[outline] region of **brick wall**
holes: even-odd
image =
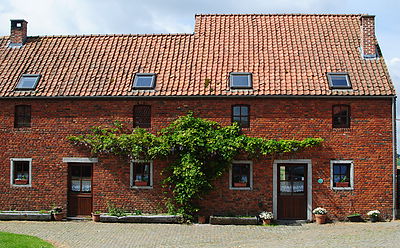
[[[66,141],[66,136],[86,133],[92,125],[106,125],[118,120],[132,127],[132,109],[135,104],[152,104],[152,131],[159,130],[177,117],[193,110],[197,116],[220,122],[224,125],[231,124],[231,104],[250,104],[251,127],[243,130],[248,135],[278,139],[303,139],[309,137],[321,137],[325,139],[323,147],[315,148],[299,153],[253,160],[253,190],[230,190],[228,186],[229,178],[227,174],[215,182],[216,189],[200,201],[203,214],[254,214],[263,210],[272,210],[272,164],[274,159],[312,159],[313,208],[321,205],[329,210],[331,218],[342,218],[350,212],[365,213],[370,210],[380,209],[386,217],[391,217],[392,196],[392,152],[391,99],[290,99],[278,98],[242,99],[200,99],[148,100],[144,101],[124,100],[0,100],[0,176],[0,210],[32,210],[49,209],[53,204],[67,207],[67,164],[62,162],[62,157],[94,157],[87,151]],[[129,161],[120,158],[108,157],[99,157],[99,163],[94,165],[93,188],[94,210],[106,211],[107,201],[131,210],[139,209],[145,212],[165,211],[161,183],[162,177],[160,173],[167,163],[163,161],[154,161],[154,189],[130,189],[129,184]],[[354,191],[334,191],[330,189],[330,162],[334,160],[354,160]],[[32,188],[16,188],[10,186],[10,158],[32,158]],[[332,104],[351,104],[352,121],[350,129],[332,129]],[[32,128],[13,129],[14,115],[14,108],[15,104],[32,104]],[[324,180],[323,184],[316,183],[319,178]]]

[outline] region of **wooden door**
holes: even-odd
[[[300,220],[307,219],[307,164],[278,164],[278,181],[278,219],[298,219]]]
[[[91,214],[92,210],[92,164],[80,163],[69,163],[68,189],[68,216],[86,216]]]

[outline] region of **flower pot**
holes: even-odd
[[[145,181],[135,181],[135,186],[148,186],[148,183]]]
[[[325,224],[326,222],[326,215],[315,214],[315,219],[317,224]]]
[[[198,216],[198,223],[201,224],[205,224],[206,222],[206,217],[204,216]]]
[[[92,213],[92,218],[94,222],[100,222],[100,214],[96,214]]]
[[[337,182],[336,185],[336,187],[344,187],[342,188],[350,187],[350,183],[348,182]]]
[[[15,185],[27,185],[29,181],[27,180],[29,179],[16,179],[14,182]]]
[[[234,187],[246,187],[247,185],[247,183],[234,183]]]
[[[264,225],[270,225],[271,223],[271,219],[264,219],[262,220]]]
[[[372,215],[371,217],[370,215],[370,221],[373,222],[378,222],[379,220],[379,216]]]
[[[54,220],[57,221],[61,221],[63,218],[63,213],[53,213]]]

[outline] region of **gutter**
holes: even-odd
[[[396,202],[397,194],[397,186],[396,188],[397,182],[397,160],[396,162],[397,156],[397,152],[396,131],[396,97],[393,97],[392,100],[392,140],[393,148],[392,146],[393,158],[393,173],[392,177],[393,181],[393,204],[392,215],[392,219],[395,220],[397,216],[397,205],[396,207],[397,200]]]
[[[185,95],[181,96],[20,96],[0,97],[0,100],[31,99],[29,100],[38,99],[56,100],[59,99],[72,99],[87,100],[96,99],[100,100],[117,99],[121,100],[128,99],[134,100],[139,99],[180,99],[178,98],[187,99],[197,99],[206,98],[210,99],[215,98],[275,98],[313,98],[333,99],[337,98],[352,99],[378,99],[397,98],[393,95],[378,95],[366,96],[332,95],[329,96],[325,95],[261,95]]]

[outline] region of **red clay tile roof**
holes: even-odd
[[[48,97],[71,96],[193,96],[292,95],[305,95],[309,96],[332,95],[365,96],[379,95],[384,96],[396,94],[383,58],[374,59],[363,59],[360,54],[360,15],[319,15],[284,14],[280,15],[196,15],[195,34],[151,35],[93,35],[28,37],[27,43],[21,48],[8,48],[9,37],[0,37],[0,97],[33,96]],[[228,81],[230,72],[251,72],[253,77],[253,90],[230,90]],[[349,72],[353,90],[330,90],[326,72]],[[132,90],[132,81],[135,73],[157,73],[156,86],[154,90]],[[22,74],[41,74],[42,76],[35,91],[29,92],[13,91]]]

